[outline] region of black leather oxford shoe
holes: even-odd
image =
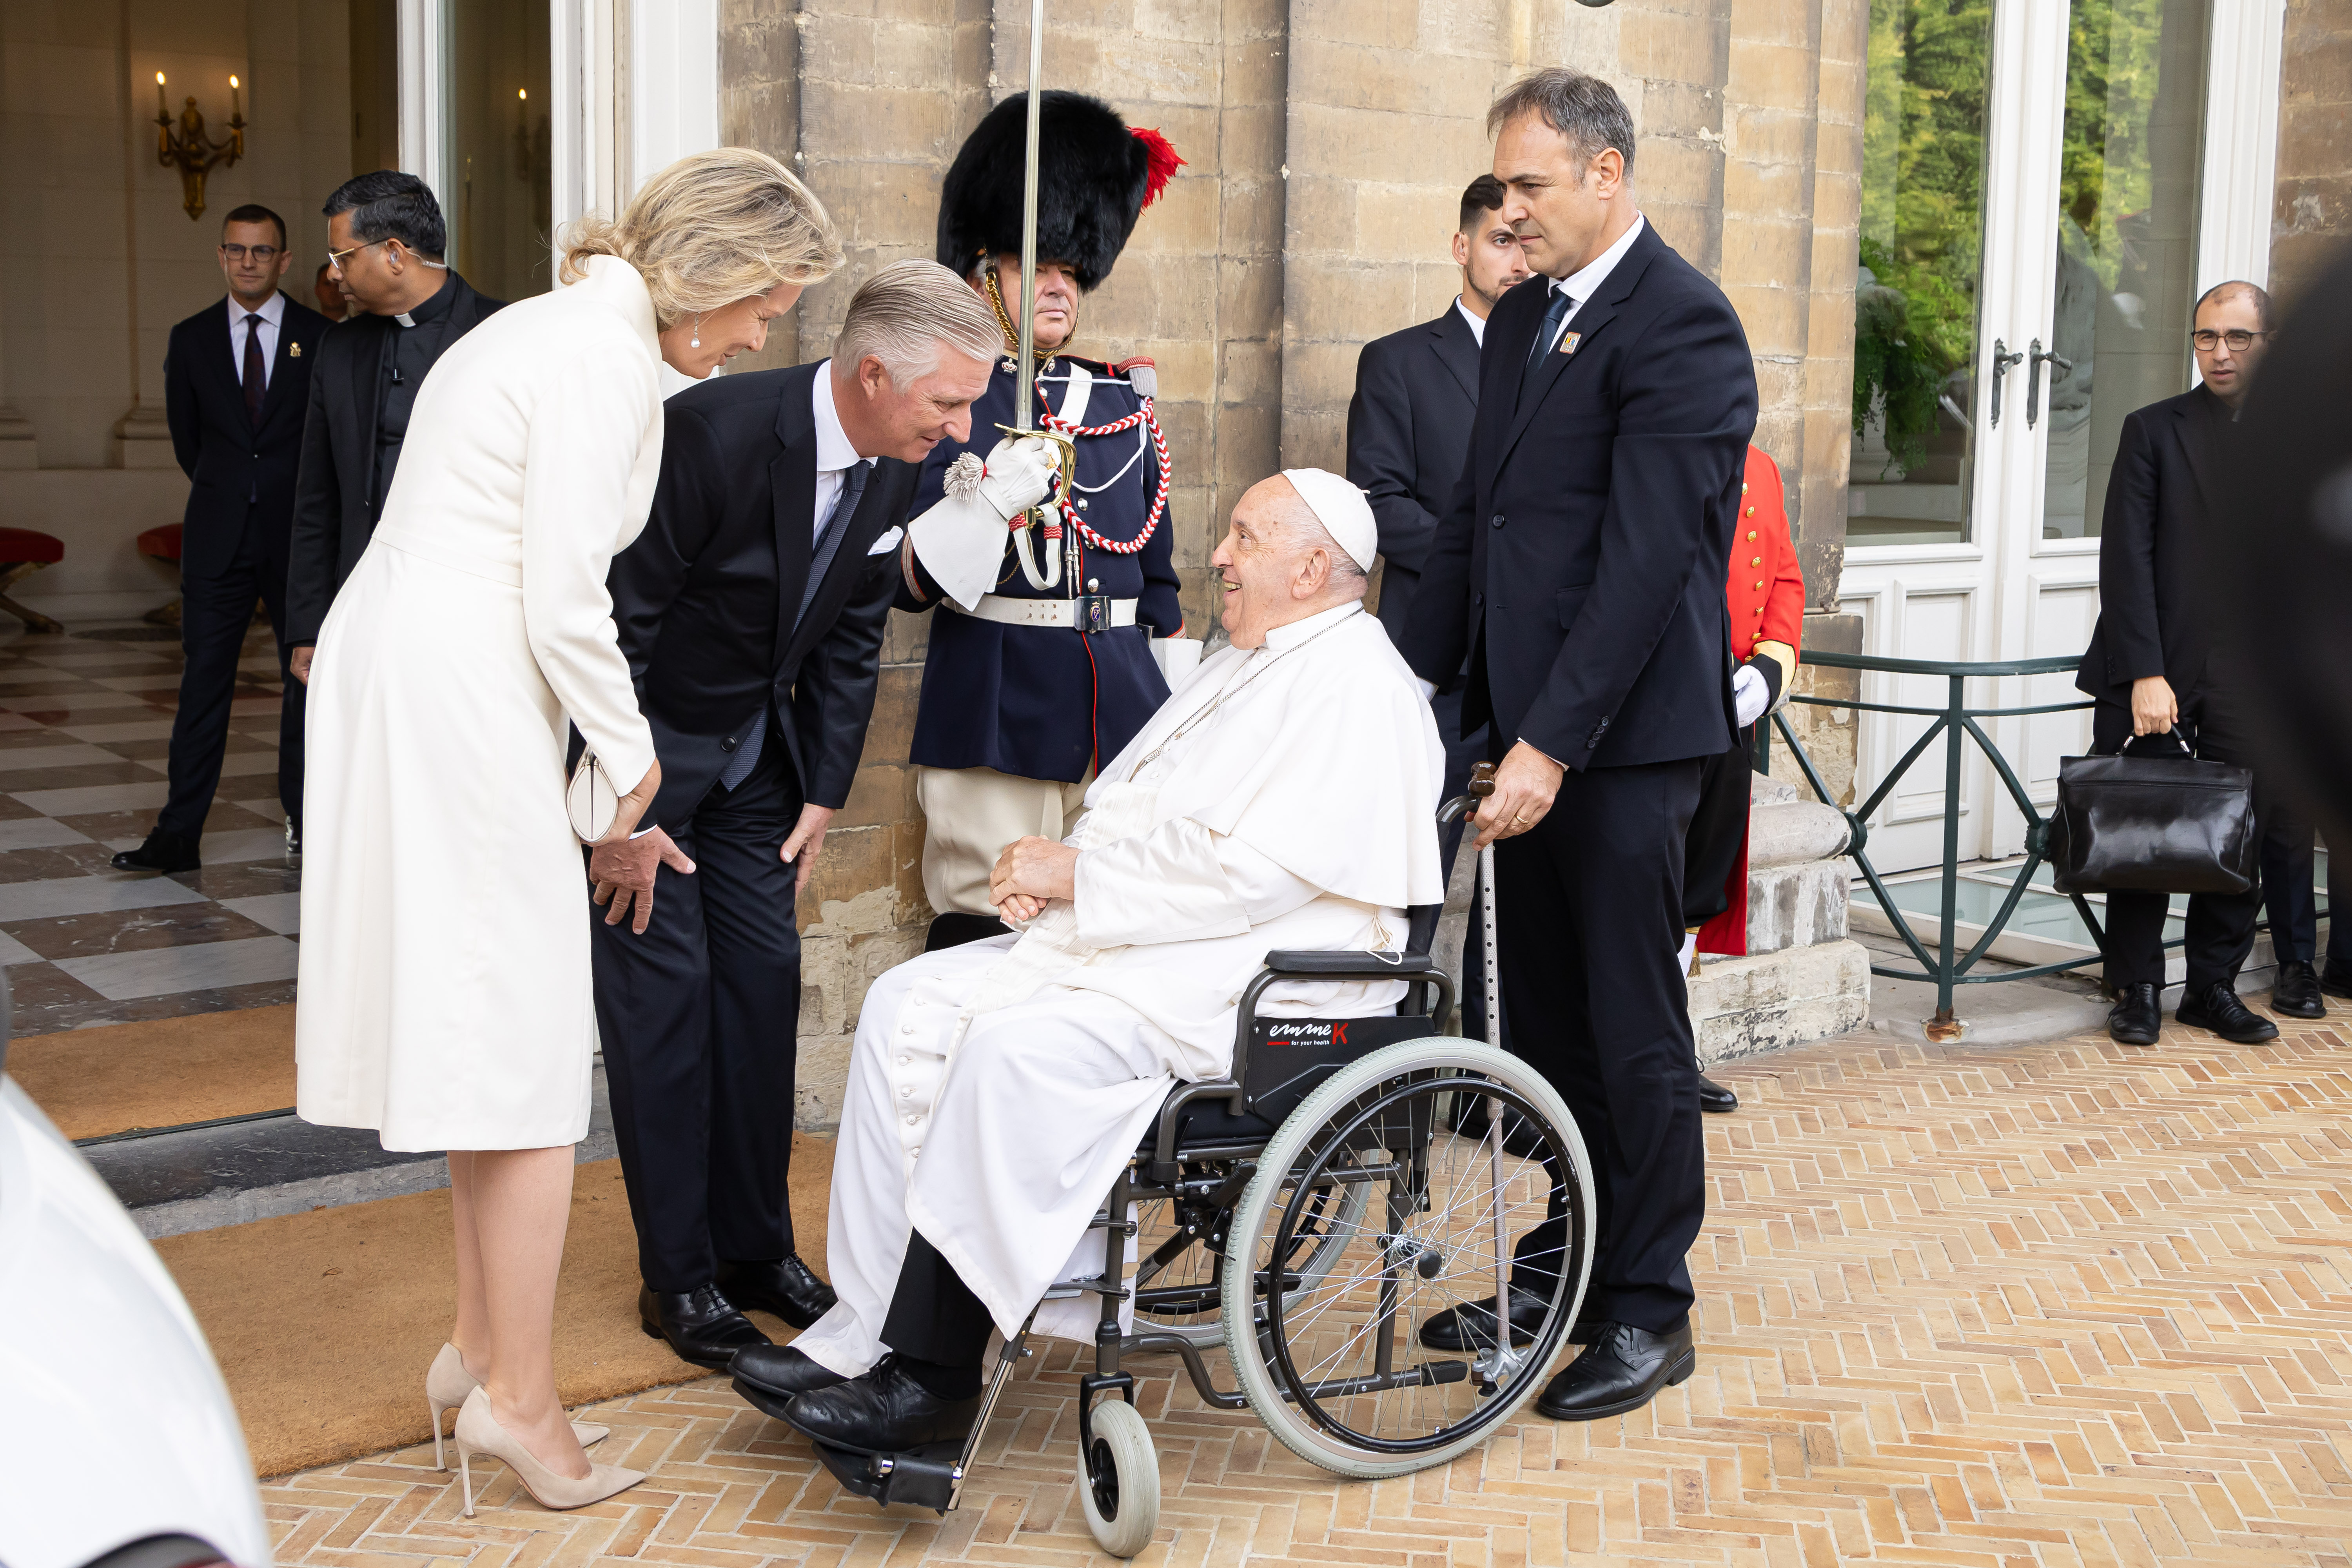
[[[2155,1046],[2160,1039],[2161,1014],[2158,988],[2152,982],[2122,986],[2107,1017],[2107,1030],[2116,1043],[2137,1047]]]
[[[950,1401],[937,1397],[899,1369],[897,1358],[891,1355],[863,1377],[807,1392],[793,1399],[782,1418],[814,1441],[857,1454],[895,1454],[932,1443],[961,1441],[969,1435],[982,1401],[980,1396]]]
[[[2315,967],[2310,963],[2289,960],[2279,963],[2271,1001],[2273,1012],[2284,1016],[2306,1019],[2325,1018],[2327,1014],[2322,996],[2321,984]]]
[[[1663,1389],[1686,1381],[1696,1369],[1696,1355],[1692,1331],[1687,1322],[1673,1334],[1658,1334],[1626,1324],[1611,1322],[1549,1384],[1537,1401],[1540,1414],[1556,1420],[1589,1420],[1619,1415],[1641,1407]]]
[[[168,834],[158,828],[151,832],[140,848],[120,852],[112,856],[110,865],[116,869],[153,871],[168,874],[201,869],[200,838]]]
[[[665,1340],[682,1360],[715,1370],[726,1370],[735,1353],[742,1348],[772,1343],[745,1317],[716,1285],[706,1285],[684,1293],[657,1293],[642,1287],[638,1305],[643,1331],[650,1337]]]
[[[1737,1111],[1739,1102],[1736,1092],[1717,1083],[1702,1074],[1698,1079],[1698,1100],[1702,1112],[1721,1114]]]
[[[793,1347],[764,1343],[748,1346],[736,1352],[730,1365],[737,1393],[756,1407],[775,1417],[782,1418],[787,1405],[799,1395],[849,1381]]]
[[[2175,1016],[2184,1025],[2207,1028],[2232,1043],[2251,1045],[2276,1041],[2279,1031],[2274,1024],[2248,1009],[2228,981],[2214,982],[2195,996],[2184,995]]]
[[[1491,1297],[1463,1303],[1434,1314],[1423,1322],[1419,1338],[1427,1348],[1451,1352],[1475,1352],[1490,1346],[1494,1341],[1494,1318]],[[1542,1323],[1548,1304],[1542,1296],[1516,1286],[1507,1287],[1511,1342],[1514,1346],[1528,1346]],[[1583,1344],[1604,1325],[1581,1319],[1570,1326],[1570,1342]]]
[[[835,1291],[794,1254],[780,1259],[756,1262],[719,1262],[716,1283],[737,1306],[770,1311],[797,1330],[809,1329],[836,1303]]]

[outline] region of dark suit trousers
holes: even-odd
[[[617,1145],[638,1238],[641,1277],[656,1292],[684,1292],[713,1281],[717,1263],[777,1259],[794,1250],[786,1190],[793,1113],[801,950],[794,920],[793,868],[778,858],[802,807],[783,740],[771,732],[759,763],[733,792],[716,784],[673,838],[698,868],[690,876],[664,866],[656,874],[652,920],[641,936],[589,903],[596,1005]]]
[[[900,1354],[947,1366],[977,1368],[982,1364],[993,1322],[985,1306],[920,1231],[910,1231],[906,1254],[880,1336],[884,1343]]]
[[[283,538],[274,544],[250,507],[237,547],[225,569],[204,576],[184,577],[182,640],[184,660],[168,758],[169,795],[157,824],[161,831],[182,837],[200,837],[216,792],[222,769],[241,653],[257,599],[262,600],[273,627],[284,694],[279,721],[278,795],[289,820],[299,827],[301,818],[304,688],[289,675],[289,648],[285,640],[287,561]]]
[[[2234,983],[2252,949],[2263,892],[2261,882],[2242,895],[2198,894],[2189,897],[2185,924],[2186,994],[2193,995],[2217,982]],[[2110,988],[2149,982],[2163,989],[2165,922],[2170,897],[2158,893],[2109,893],[2106,897],[2106,979]],[[2180,728],[2202,759],[2252,766],[2255,761],[2245,705],[2210,689],[2194,699],[2195,707],[2182,710]],[[2272,863],[2292,858],[2292,836],[2301,826],[2305,884],[2308,889],[2309,823],[2294,824],[2282,809],[2274,792],[2259,768],[2254,774],[2254,809],[2265,876]],[[2094,710],[2094,749],[2112,752],[2132,734],[2129,710],[2122,705],[2102,702]],[[2152,736],[2139,742],[2137,754],[2161,755],[2170,741]]]
[[[2261,868],[2263,899],[2277,960],[2317,963],[2317,919],[2315,879],[2315,823],[2284,801],[2277,803],[2278,832],[2264,834]],[[2328,879],[2330,930],[2327,955],[2330,967],[2340,973],[2352,967],[2352,921],[2345,917],[2352,908],[2344,901],[2352,892],[2352,844],[2343,853],[2330,843]]]
[[[1498,845],[1496,866],[1501,993],[1515,1026],[1514,1053],[1539,1069],[1565,1099],[1589,1152],[1594,1175],[1594,1263],[1583,1316],[1666,1333],[1681,1327],[1695,1299],[1685,1255],[1700,1231],[1705,1211],[1704,1165],[1694,1038],[1680,966],[1685,842],[1698,801],[1702,759],[1567,773],[1551,810],[1533,830]],[[1550,1216],[1517,1243],[1514,1284],[1549,1293],[1557,1276],[1566,1236],[1561,1194],[1554,1191]]]
[[[1729,881],[1746,839],[1750,806],[1754,727],[1739,730],[1729,751],[1703,761],[1699,801],[1685,844],[1685,882],[1682,919],[1686,931],[1701,926],[1730,908]]]

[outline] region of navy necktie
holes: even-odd
[[[267,368],[257,332],[264,320],[257,313],[247,313],[245,318],[247,332],[242,365],[242,390],[249,419],[256,427],[259,426],[267,386]]]
[[[1551,345],[1570,312],[1575,308],[1576,301],[1565,289],[1552,289],[1550,300],[1524,368],[1520,392],[1522,400],[1531,388]]]

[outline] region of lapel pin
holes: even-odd
[[[299,342],[289,342],[289,357],[298,358],[302,356],[302,348]]]
[[[1564,356],[1570,356],[1576,352],[1580,342],[1581,333],[1571,331],[1565,333],[1561,341],[1559,352]]]

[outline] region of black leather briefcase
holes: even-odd
[[[2129,752],[2063,758],[2046,848],[2058,892],[2070,893],[2132,892],[2242,894],[2256,883],[2259,850],[2249,769],[2196,758],[2176,727],[2169,737],[2173,750],[2154,755]]]

